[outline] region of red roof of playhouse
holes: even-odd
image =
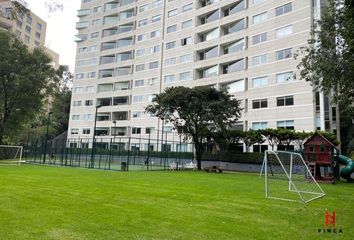
[[[314,135],[309,138],[304,144],[305,145],[309,142],[314,138],[318,136],[319,136],[326,142],[330,145],[337,149],[338,149],[337,146],[336,146],[325,137],[321,134],[317,132],[315,133],[314,134]]]

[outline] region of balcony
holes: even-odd
[[[232,15],[237,13],[243,10],[245,10],[246,5],[245,4],[245,0],[241,0],[234,4],[228,6],[222,9],[224,17]]]
[[[119,112],[113,112],[112,115],[112,120],[115,121],[113,120],[118,121],[124,121],[129,120],[128,117],[129,116],[127,111],[123,111]]]
[[[110,121],[111,119],[111,113],[107,112],[108,113],[97,113],[97,121]]]
[[[82,17],[87,15],[90,14],[90,9],[81,9],[77,11],[77,17]]]
[[[127,127],[112,127],[111,130],[111,135],[114,136],[126,136],[128,132]]]
[[[242,19],[237,21],[223,26],[222,25],[223,35],[226,35],[238,32],[246,28],[245,23],[246,23],[245,19]]]
[[[84,41],[88,39],[88,35],[86,34],[78,34],[80,35],[75,35],[74,40],[76,42],[80,42]]]
[[[221,65],[222,69],[222,74],[228,74],[241,71],[245,69],[245,63],[244,59],[241,59],[239,60],[227,63]]]
[[[76,29],[83,29],[89,27],[89,22],[85,21],[87,22],[77,22],[76,25]]]
[[[215,10],[215,11],[208,13],[204,15],[197,17],[199,18],[199,22],[201,26],[202,25],[218,20],[220,17],[219,10]]]
[[[115,106],[124,105],[128,105],[129,103],[129,97],[127,96],[123,96],[125,97],[114,97],[113,100],[113,105]]]
[[[112,104],[112,99],[110,98],[99,98],[101,99],[97,99],[97,105],[106,106],[111,106]]]

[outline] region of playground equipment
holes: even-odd
[[[340,177],[344,178],[345,179],[349,182],[354,182],[354,179],[351,178],[351,175],[354,171],[354,161],[351,159],[345,156],[341,155],[339,155],[338,160],[339,163],[346,165],[340,172]]]
[[[336,178],[339,180],[339,176],[349,181],[354,181],[350,176],[354,171],[354,161],[347,157],[342,155],[339,155],[340,151],[336,146],[323,136],[319,133],[315,133],[314,135],[307,140],[304,144],[304,154],[305,160],[310,170],[311,174],[315,177],[316,181],[321,182],[329,182],[334,183]],[[340,164],[347,165],[339,172],[340,167],[339,166]]]

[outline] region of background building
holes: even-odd
[[[59,65],[59,54],[50,49],[45,47],[46,32],[47,26],[46,22],[32,12],[30,11],[28,15],[20,14],[17,15],[17,19],[14,19],[11,13],[13,6],[10,0],[0,0],[0,29],[3,29],[11,31],[20,39],[31,49],[35,47],[44,47],[49,56],[51,56],[53,60],[53,66],[58,67]],[[26,1],[21,1],[17,0],[17,2],[28,8]]]
[[[302,46],[306,46],[315,20],[320,14],[320,0],[280,0],[276,1],[256,0],[144,0],[140,1],[128,0],[111,1],[95,0],[83,0],[81,8],[77,13],[81,20],[76,24],[80,34],[76,35],[77,48],[76,67],[68,138],[92,138],[96,105],[103,106],[98,109],[96,134],[99,138],[106,139],[117,135],[122,136],[147,137],[149,132],[153,138],[159,138],[163,126],[169,140],[174,138],[172,127],[153,116],[144,113],[145,106],[149,104],[155,94],[167,87],[182,85],[190,87],[202,85],[211,85],[217,88],[228,87],[230,92],[238,99],[242,100],[243,114],[235,128],[244,129],[284,128],[309,131],[319,129],[329,131],[336,131],[337,127],[336,119],[338,115],[336,107],[330,103],[329,98],[315,92],[309,83],[293,76],[297,71],[298,60],[294,60],[294,55]]]

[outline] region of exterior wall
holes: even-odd
[[[281,60],[276,59],[277,51],[292,48],[292,57],[299,48],[306,45],[310,35],[314,14],[311,1],[299,0],[260,1],[254,5],[252,0],[235,1],[229,0],[220,1],[201,7],[201,1],[189,0],[167,0],[155,1],[151,0],[135,1],[111,10],[104,9],[108,1],[98,0],[84,0],[82,4],[78,26],[76,78],[74,82],[68,138],[92,138],[95,110],[97,99],[128,96],[130,100],[129,104],[118,106],[105,106],[98,109],[98,113],[111,114],[120,111],[126,111],[130,114],[128,120],[116,121],[116,126],[128,128],[127,136],[146,137],[145,128],[154,127],[153,137],[161,137],[162,121],[143,113],[139,118],[132,117],[134,112],[143,110],[149,103],[150,95],[161,92],[167,87],[182,85],[189,87],[204,85],[211,85],[219,88],[237,81],[241,81],[241,88],[229,90],[236,98],[242,100],[243,111],[239,126],[244,129],[257,128],[256,123],[267,122],[266,127],[273,128],[280,126],[280,121],[294,121],[287,127],[302,131],[312,131],[316,129],[316,115],[313,89],[307,81],[291,78],[282,83],[276,82],[277,74],[287,72],[297,73],[298,61],[291,57]],[[225,26],[243,19],[246,25],[244,29],[226,35],[222,33],[216,38],[201,42],[200,35],[217,28],[222,32]],[[99,71],[103,69],[117,68],[122,66],[132,66],[132,71],[130,75],[99,78]],[[100,64],[100,57],[129,51],[134,52],[133,59],[125,61],[116,61],[106,64]],[[132,36],[135,43],[129,46],[102,51],[100,44],[121,39]],[[131,85],[130,90],[99,92],[98,85],[106,83],[115,83],[129,81]],[[128,23],[134,24],[134,30],[110,36],[102,36],[104,30]],[[134,16],[126,19],[122,19],[111,24],[104,23],[104,17],[130,10],[134,10]],[[242,50],[227,54],[223,53],[223,47],[240,39],[245,39],[245,46]],[[223,74],[223,65],[244,58],[244,66],[238,71]],[[228,16],[223,16],[224,9],[238,2],[244,2],[246,8]],[[219,48],[219,54],[212,58],[200,60],[199,52],[213,47]],[[200,17],[219,9],[221,18],[201,25]],[[210,66],[216,66],[220,73],[215,76],[200,78],[201,70]],[[277,97],[293,96],[293,105],[285,106],[277,106]],[[292,11],[276,17],[276,7],[292,3]],[[267,108],[253,109],[253,100],[267,99]],[[113,128],[112,117],[105,121],[97,121],[97,128]],[[267,32],[267,40],[257,44],[253,44],[253,36]],[[253,57],[267,54],[267,61],[259,65],[253,65]],[[277,30],[291,25],[292,32],[281,37],[277,36]],[[258,87],[253,84],[254,78],[267,77],[267,84]],[[260,23],[253,23],[253,17],[266,11],[267,18]],[[77,63],[97,57],[95,64],[83,66]],[[190,72],[191,76],[190,80],[179,80],[180,73]],[[180,57],[192,53],[191,61],[180,63]],[[130,130],[135,127],[142,127],[141,134],[137,135]],[[191,27],[182,28],[182,22],[192,20]],[[183,38],[192,37],[190,44],[182,44]],[[95,46],[93,52],[83,52],[83,48]],[[158,68],[149,69],[149,63],[158,62]],[[144,95],[142,102],[135,102],[136,95]],[[153,16],[161,15],[161,21],[152,22]],[[137,80],[144,80],[144,86],[136,87]],[[93,92],[85,92],[86,86],[94,86]],[[145,3],[149,6],[149,10],[139,11]],[[174,75],[174,81],[165,81],[168,75]],[[159,36],[152,38],[152,32],[160,30]],[[159,52],[151,54],[151,47],[159,48]],[[93,100],[93,105],[85,106],[85,100]],[[175,41],[175,47],[168,50],[167,45]],[[95,77],[87,78],[88,72],[95,72]],[[102,5],[102,11],[94,13],[94,9]],[[90,129],[90,134],[83,134],[83,128]],[[141,34],[146,34],[146,40],[140,42]],[[172,25],[176,25],[176,31],[169,33]],[[192,9],[184,12],[188,4],[192,4]],[[145,65],[145,70],[137,71],[141,64]],[[98,32],[99,37],[91,38],[93,32]],[[171,11],[177,8],[177,14],[172,16]],[[102,20],[99,24],[93,25],[96,19]],[[147,19],[147,25],[141,25],[143,19]],[[157,78],[155,84],[151,84],[151,78]],[[141,49],[145,49],[145,55],[140,55]],[[77,105],[80,100],[82,106],[74,106],[74,101]],[[170,140],[175,134],[168,134]],[[110,131],[105,138],[112,136]],[[89,113],[91,120],[86,120]]]

